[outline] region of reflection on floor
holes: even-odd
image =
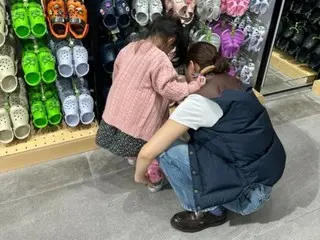
[[[23,169],[6,173],[0,175],[0,239],[7,240],[101,240],[161,240],[186,240],[190,239],[213,240],[303,240],[320,239],[320,110],[320,100],[312,96],[310,92],[300,92],[295,95],[279,96],[267,99],[266,105],[278,133],[286,149],[287,155],[287,166],[282,180],[275,186],[271,200],[260,211],[253,215],[244,217],[230,214],[228,222],[216,228],[212,228],[196,234],[185,234],[175,231],[170,227],[169,220],[174,213],[181,210],[173,192],[169,189],[156,194],[149,193],[145,187],[133,183],[133,169],[123,159],[112,156],[104,151],[100,150]]]
[[[293,79],[276,69],[271,66],[270,66],[268,70],[266,78],[263,86],[260,93],[264,94],[273,93],[271,92],[279,91],[305,85],[306,80],[305,78]]]

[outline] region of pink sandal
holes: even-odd
[[[250,1],[248,0],[240,0],[238,1],[237,12],[237,16],[241,16],[240,17],[244,15],[247,11],[249,8]]]
[[[227,9],[227,0],[221,0],[221,7],[220,11],[221,9],[221,14],[222,14],[226,13]]]
[[[236,17],[237,15],[238,1],[240,0],[230,0],[225,2],[227,3],[226,6],[227,6],[226,10],[226,14],[230,15],[228,16]]]

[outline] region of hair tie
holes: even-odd
[[[210,65],[212,66],[208,66],[201,70],[200,73],[201,75],[205,75],[209,73],[214,71],[215,69],[215,65]]]

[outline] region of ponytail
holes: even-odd
[[[217,54],[213,59],[213,64],[215,67],[214,71],[212,71],[216,74],[223,73],[228,71],[230,66],[229,62],[226,58],[221,56]]]

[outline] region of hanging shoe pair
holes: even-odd
[[[30,133],[29,116],[28,109],[29,109],[25,84],[22,78],[19,78],[19,84],[15,91],[7,95],[0,92],[0,142],[5,144],[9,143],[13,141],[14,137],[21,140],[27,138]]]
[[[8,28],[6,19],[7,17],[6,7],[5,0],[0,0],[0,47],[2,47],[5,42],[7,34],[8,34]]]
[[[52,125],[59,125],[62,119],[61,109],[58,97],[57,91],[54,84],[42,84],[34,87],[29,87],[28,91],[29,97],[29,101],[31,108],[32,121],[35,127],[41,129],[46,127],[49,123]]]
[[[220,18],[221,10],[221,0],[198,0],[197,3],[197,12],[200,19],[200,21],[205,22],[203,23],[209,22],[216,21]]]
[[[255,14],[260,15],[265,14],[268,10],[270,5],[269,0],[251,0],[250,5],[250,12],[251,12]]]
[[[109,30],[111,31],[116,29],[117,27],[121,28],[125,28],[129,26],[130,24],[130,9],[128,3],[124,0],[103,0],[100,5],[100,13],[102,17],[102,22],[105,27]]]
[[[31,2],[28,3],[27,7],[25,7],[21,0],[21,3],[17,3],[13,5],[11,10],[12,22],[13,28],[18,38],[24,39],[28,38],[32,34],[36,38],[41,38],[46,34],[47,30],[45,19],[41,5],[39,3]]]
[[[17,69],[17,63],[15,51],[16,46],[15,39],[11,34],[8,34],[5,43],[1,48],[0,46],[0,87],[3,91],[8,93],[12,92],[17,88],[18,84],[17,77],[16,79]]]
[[[151,1],[145,0],[133,0],[132,15],[133,17],[140,26],[147,26],[149,22],[152,22],[160,16],[162,16],[163,8],[163,6],[161,0],[149,0]]]
[[[261,49],[262,45],[264,41],[264,38],[266,34],[266,28],[263,26],[256,26],[252,28],[252,32],[250,36],[250,41],[248,38],[248,40],[247,50],[250,52],[259,52]]]
[[[91,97],[87,82],[84,78],[77,78],[73,79],[67,78],[59,78],[56,82],[56,86],[58,90],[60,100],[62,103],[65,121],[67,125],[71,127],[75,127],[79,125],[80,121],[84,124],[91,124],[95,117],[93,110],[94,106],[94,102],[92,97]]]
[[[228,15],[233,17],[242,16],[246,13],[249,7],[250,1],[251,0],[231,0],[225,1],[227,0],[223,1],[222,2],[222,12],[224,12]],[[259,1],[261,0],[256,0]]]
[[[88,15],[86,7],[83,2],[83,0],[47,0],[46,11],[47,19],[50,31],[53,36],[58,39],[65,39],[69,32],[75,39],[81,39],[85,37],[88,33],[89,29],[88,20]]]
[[[86,48],[82,46],[80,41],[76,43],[77,44],[72,47],[70,47],[68,41],[64,40],[62,41],[56,42],[54,47],[57,61],[58,69],[60,75],[66,78],[70,77],[74,75],[74,72],[78,77],[82,77],[88,74],[89,70],[88,57],[88,52]]]
[[[24,72],[24,77],[27,84],[31,86],[36,86],[40,84],[41,80],[47,84],[53,83],[57,77],[57,73],[55,67],[55,60],[49,48],[43,46],[39,48],[37,53],[33,50],[24,50],[22,56],[22,68]]]
[[[194,17],[194,12],[196,4],[196,0],[165,0],[165,6],[167,14],[179,17],[180,20],[183,25],[187,25],[191,23],[193,21]]]

